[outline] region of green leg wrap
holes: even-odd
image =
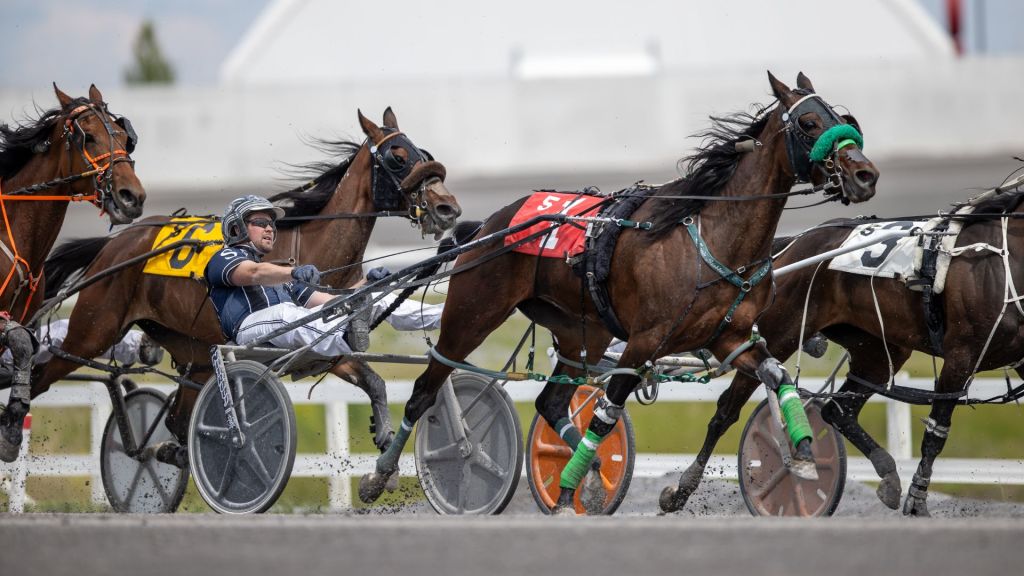
[[[792,384],[781,384],[777,392],[783,417],[793,446],[797,445],[800,441],[806,438],[812,438],[812,431],[801,401],[796,389]]]
[[[583,438],[569,417],[563,417],[556,422],[555,430],[562,439],[575,451]]]
[[[588,430],[585,436],[580,442],[572,457],[563,470],[560,477],[560,487],[568,489],[576,489],[579,484],[588,471],[591,463],[596,454],[597,449],[603,438],[592,431]]]
[[[377,459],[376,468],[377,473],[382,474],[389,473],[397,469],[399,458],[410,435],[412,430],[412,426],[404,417],[400,426],[394,437],[392,442],[388,449]]]

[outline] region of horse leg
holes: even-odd
[[[35,348],[32,335],[29,330],[12,320],[6,320],[0,334],[0,345],[9,348],[12,354],[14,370],[12,380],[12,386],[8,404],[0,415],[0,460],[7,462],[14,462],[19,454],[23,437],[22,428],[24,420],[29,411],[31,396],[31,366]]]
[[[574,515],[574,499],[576,490],[590,469],[600,444],[616,425],[622,414],[625,403],[639,382],[639,376],[632,374],[616,374],[610,378],[606,394],[598,400],[594,413],[584,436],[560,475],[560,494],[552,513],[556,515]],[[627,345],[617,366],[629,368],[642,365],[650,356],[650,351],[655,349],[658,344],[649,342],[637,335]]]
[[[930,516],[927,507],[926,499],[935,460],[942,451],[950,430],[952,414],[956,406],[956,400],[937,400],[932,403],[929,418],[925,420],[925,433],[922,439],[921,448],[922,456],[915,474],[912,479],[902,513],[909,516]],[[962,390],[970,377],[971,371],[960,367],[968,363],[960,363],[948,356],[942,369],[936,388],[936,392],[950,392]]]
[[[769,392],[777,395],[781,414],[785,422],[788,434],[795,449],[789,467],[790,471],[800,479],[817,480],[817,472],[811,447],[813,437],[810,426],[794,383],[783,365],[776,358],[772,357],[762,342],[742,353],[732,362],[733,367],[742,372],[756,374],[757,378],[767,387]],[[715,355],[719,358],[724,358],[744,342],[720,340],[715,346]]]
[[[475,298],[457,297],[455,284],[450,288],[448,302],[443,314],[442,329],[435,349],[446,358],[460,363],[483,341],[485,337],[502,323],[513,310],[514,300],[510,298],[502,299],[497,289],[491,293],[497,296],[482,303]],[[364,475],[359,482],[359,497],[365,503],[371,503],[377,500],[392,476],[397,472],[400,456],[415,424],[434,403],[438,392],[453,369],[431,358],[426,370],[416,380],[411,398],[407,401],[403,419],[389,446],[377,459],[374,472]],[[512,302],[506,306],[500,306],[501,302]],[[477,301],[482,309],[477,310]]]
[[[372,412],[369,430],[374,436],[374,444],[382,454],[390,446],[394,433],[388,408],[386,382],[366,362],[359,360],[351,360],[338,364],[332,372],[365,392],[370,399]]]
[[[708,431],[702,447],[695,460],[682,474],[677,486],[669,486],[662,490],[659,500],[660,509],[664,512],[674,512],[682,509],[701,481],[708,461],[719,439],[738,419],[742,408],[759,385],[759,381],[744,374],[737,374],[730,386],[718,399],[716,412],[708,424]]]
[[[822,418],[834,427],[869,459],[880,479],[876,494],[882,503],[894,510],[898,509],[902,495],[901,483],[894,458],[858,423],[859,415],[872,393],[869,389],[848,378],[840,388],[840,393],[851,393],[851,395],[832,398],[822,407]],[[885,383],[889,377],[888,363],[881,342],[872,338],[850,345],[850,374],[874,383]],[[902,366],[910,355],[910,351],[889,347],[895,367]]]
[[[571,401],[576,391],[575,387],[549,382],[535,401],[535,406],[538,412],[575,453],[583,438],[569,416]],[[601,476],[601,460],[595,456],[583,482],[581,501],[588,514],[597,515],[603,511],[608,494]],[[608,342],[608,337],[597,330],[592,330],[589,336],[587,365],[593,365],[599,362]],[[561,330],[556,336],[560,353],[567,358],[580,358],[579,336]],[[568,366],[559,361],[552,374],[561,375],[578,376],[582,375],[582,370]]]

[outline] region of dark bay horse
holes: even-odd
[[[965,222],[955,246],[985,245],[992,248],[965,251],[951,259],[943,291],[936,295],[943,319],[939,350],[934,349],[922,292],[911,290],[901,281],[890,278],[866,276],[828,269],[828,263],[805,268],[778,278],[776,300],[759,321],[760,330],[776,358],[787,359],[797,350],[804,304],[808,305],[804,329],[805,337],[819,331],[850,352],[849,374],[839,391],[857,394],[832,399],[823,406],[822,416],[868,457],[881,480],[876,494],[889,508],[898,509],[901,497],[901,486],[894,458],[861,427],[856,419],[870,395],[887,386],[893,372],[899,369],[915,350],[944,358],[935,391],[952,397],[933,401],[921,445],[922,456],[902,510],[905,515],[928,516],[926,498],[933,465],[948,436],[957,394],[968,386],[976,372],[1017,365],[1024,359],[1024,313],[1007,288],[1024,286],[1024,264],[1019,256],[1024,252],[1024,193],[1018,191],[990,195],[977,204],[972,215],[953,217]],[[719,399],[717,411],[709,423],[707,437],[696,461],[682,475],[674,499],[662,499],[663,510],[679,510],[699,484],[706,462],[718,440],[735,420],[759,382],[740,372]],[[776,240],[777,250],[792,243],[775,262],[778,267],[839,247],[853,228],[871,220],[831,221],[796,238]],[[882,257],[887,247],[879,245],[872,255]],[[1005,260],[998,251],[1005,246],[1009,254]],[[875,390],[862,384],[858,379],[874,385]],[[1024,377],[1019,365],[1016,374]]]
[[[362,277],[362,258],[380,209],[411,217],[424,233],[439,233],[453,226],[462,209],[444,185],[445,167],[415,146],[400,132],[395,114],[388,107],[381,128],[359,113],[359,121],[366,138],[362,144],[351,142],[323,143],[340,156],[340,161],[306,166],[315,173],[315,184],[271,197],[287,211],[269,261],[284,260],[313,264],[325,272],[324,281],[336,287],[347,287]],[[82,358],[95,358],[135,323],[169,352],[186,377],[203,384],[211,373],[208,347],[224,342],[218,319],[208,299],[205,284],[191,279],[147,274],[140,263],[88,286],[81,293],[71,315],[64,351]],[[152,217],[112,237],[87,240],[62,245],[48,262],[47,275],[63,278],[86,265],[85,278],[151,250],[160,227],[169,217]],[[352,381],[368,393],[373,403],[377,432],[375,442],[384,447],[391,438],[384,381],[364,363],[349,364]],[[48,387],[79,367],[77,363],[57,357],[42,366],[32,387],[33,398],[46,391]],[[195,392],[181,386],[168,420],[169,428],[184,442]],[[221,225],[211,217],[210,228]]]
[[[750,340],[753,322],[770,300],[770,282],[751,281],[769,257],[772,238],[792,186],[800,179],[822,185],[827,181],[849,201],[865,201],[874,195],[878,172],[855,143],[829,141],[825,134],[856,131],[816,95],[810,81],[800,73],[797,90],[792,90],[769,73],[770,86],[779,103],[756,115],[739,114],[715,121],[682,178],[656,188],[629,219],[655,223],[650,231],[625,229],[615,246],[608,286],[613,309],[629,339],[618,366],[634,370],[665,354],[707,348],[722,360]],[[481,264],[451,278],[436,353],[459,363],[516,309],[553,332],[563,356],[577,359],[585,347],[589,365],[597,364],[612,337],[580,279],[563,260],[510,251],[488,260],[487,256],[502,247],[500,241],[465,253],[456,261],[457,268],[481,259]],[[557,510],[571,511],[574,492],[599,443],[615,423],[625,400],[637,385],[639,370],[613,376],[607,390],[607,402],[598,406],[585,438],[577,440],[573,457],[563,472]],[[434,358],[416,382],[401,425],[391,446],[377,461],[376,472],[362,477],[359,496],[365,501],[375,500],[397,468],[399,455],[413,425],[434,402],[436,395],[452,368]],[[754,345],[732,360],[737,369],[766,378],[774,388],[789,379],[763,345]],[[538,410],[557,431],[575,388],[550,382],[537,400]],[[522,199],[491,215],[478,236],[504,229],[527,199]],[[796,456],[812,461],[808,441],[800,443]],[[554,373],[578,375],[577,371],[561,363]],[[753,140],[759,143],[747,154],[737,144]],[[700,256],[702,251],[723,266],[715,268]],[[821,143],[818,160],[811,160],[811,149]],[[731,310],[741,291],[747,292],[740,305]]]
[[[0,123],[0,273],[3,279],[0,285],[0,347],[10,347],[14,360],[13,374],[7,374],[8,385],[13,385],[9,404],[0,417],[0,460],[10,462],[16,458],[21,442],[21,423],[28,410],[30,369],[33,344],[27,331],[17,328],[40,306],[42,293],[36,289],[43,278],[43,264],[59,233],[70,201],[89,201],[108,214],[111,224],[127,223],[141,215],[146,193],[134,170],[130,155],[138,139],[129,121],[110,112],[100,92],[94,85],[90,87],[88,98],[72,98],[53,85],[60,108],[48,110],[35,119],[13,127]]]

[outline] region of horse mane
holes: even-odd
[[[1024,198],[1024,191],[1015,190],[992,195],[975,205],[974,214],[998,214],[1015,210]]]
[[[689,195],[718,196],[734,174],[743,153],[736,150],[735,145],[739,140],[759,136],[771,115],[765,113],[772,108],[757,107],[759,111],[755,114],[740,112],[724,116],[711,116],[712,127],[693,136],[702,140],[696,152],[681,159],[677,164],[686,166],[684,176],[662,186],[656,195]],[[666,198],[651,198],[653,213],[658,214],[651,230],[653,238],[658,238],[673,230],[684,217],[698,213],[707,201]]]
[[[9,179],[19,172],[29,161],[36,152],[35,148],[46,141],[50,136],[59,116],[67,109],[72,109],[80,105],[91,103],[88,99],[81,97],[75,99],[65,108],[56,108],[44,111],[37,107],[40,116],[35,119],[27,119],[23,123],[19,122],[12,127],[5,123],[0,123],[0,178]]]
[[[290,165],[289,174],[297,179],[315,181],[315,185],[308,189],[303,186],[279,193],[269,198],[271,202],[285,209],[285,218],[315,215],[321,211],[331,198],[362,144],[346,140],[333,140],[312,139],[312,146],[332,156],[333,160],[318,161],[306,164]],[[296,227],[301,224],[301,220],[284,220],[279,223],[279,228],[286,229]]]

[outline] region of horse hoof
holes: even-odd
[[[396,473],[391,475],[390,475],[385,485],[385,489],[387,492],[392,493],[399,489],[399,485],[400,475]]]
[[[922,498],[918,498],[913,496],[908,495],[904,504],[903,515],[917,517],[930,517],[930,513],[928,512],[926,500]]]
[[[19,426],[12,432],[7,428],[0,428],[0,460],[7,463],[14,462],[18,458],[22,441],[21,428]]]
[[[894,472],[883,477],[876,491],[877,496],[884,505],[893,510],[898,510],[902,494],[902,491],[898,475]]]
[[[358,491],[360,500],[364,503],[371,504],[377,500],[384,491],[391,476],[397,476],[397,474],[381,474],[374,472],[363,475],[360,480]]]
[[[580,496],[581,503],[586,511],[588,515],[600,515],[604,513],[605,502],[607,499],[607,494],[602,481],[599,470],[591,470],[584,479]]]
[[[797,477],[804,480],[815,481],[819,479],[815,464],[813,460],[804,460],[794,458],[790,465],[790,471]]]
[[[659,506],[662,512],[665,513],[675,512],[682,508],[686,501],[679,503],[677,498],[678,490],[677,486],[667,486],[662,491],[659,497]]]
[[[573,507],[556,505],[552,510],[551,516],[562,517],[576,517],[577,515]]]

